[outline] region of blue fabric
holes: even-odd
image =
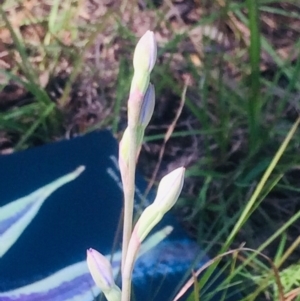
[[[86,165],[86,170],[74,181],[67,184],[54,193],[45,201],[38,214],[13,246],[0,260],[0,292],[14,290],[41,280],[66,267],[85,260],[86,250],[91,247],[105,254],[110,254],[113,247],[121,214],[123,200],[117,163],[117,143],[109,131],[99,131],[67,141],[63,141],[31,149],[11,155],[0,156],[0,172],[1,176],[0,187],[0,207],[27,194],[82,165]],[[146,300],[167,301],[174,297],[175,290],[197,257],[197,268],[208,260],[196,243],[189,239],[170,213],[166,218],[157,226],[156,230],[166,225],[172,225],[175,229],[169,237],[155,248],[140,258],[136,264],[134,272],[134,300]],[[137,187],[141,194],[147,185],[141,177],[137,175]],[[116,250],[120,250],[120,239],[116,238]],[[11,300],[5,298],[0,296],[0,301]],[[54,300],[43,297],[40,301]],[[64,301],[65,297],[54,299]],[[141,201],[137,195],[137,205]],[[217,296],[210,300],[218,300]]]

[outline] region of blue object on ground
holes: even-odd
[[[43,204],[32,221],[13,245],[0,260],[0,301],[93,301],[98,293],[85,266],[86,249],[91,247],[106,255],[110,255],[113,248],[120,253],[120,237],[115,240],[120,218],[123,199],[119,172],[117,165],[117,143],[109,131],[100,131],[70,140],[51,144],[10,155],[0,156],[0,207],[26,195],[83,165],[87,168],[78,178],[55,191]],[[171,300],[182,281],[190,276],[190,268],[197,258],[196,267],[203,265],[208,259],[195,242],[189,239],[171,214],[168,214],[164,220],[157,226],[156,230],[170,224],[175,228],[169,237],[150,251],[139,258],[135,266],[133,279],[135,300],[153,301],[166,301]],[[137,203],[146,186],[145,181],[137,175]],[[113,262],[113,266],[119,267],[119,256]],[[60,282],[60,275],[71,276]],[[217,295],[208,300],[220,300]]]

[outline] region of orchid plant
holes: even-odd
[[[141,38],[137,44],[134,52],[133,61],[134,72],[128,102],[128,124],[120,143],[119,148],[119,164],[123,186],[124,198],[124,213],[121,274],[122,276],[122,290],[117,286],[114,280],[111,265],[107,258],[95,250],[91,249],[87,250],[87,263],[91,274],[96,284],[104,294],[108,301],[130,301],[131,295],[131,283],[133,267],[139,253],[142,243],[149,233],[154,227],[172,207],[177,200],[182,189],[184,179],[185,167],[178,168],[162,178],[159,184],[157,194],[154,202],[143,211],[137,222],[133,228],[133,217],[135,182],[135,175],[136,165],[144,136],[145,129],[149,123],[153,113],[155,104],[155,92],[154,87],[150,82],[150,74],[155,64],[157,52],[157,45],[153,31],[147,31]],[[164,234],[169,234],[171,230],[168,226]],[[166,235],[162,234],[159,239],[163,239]]]

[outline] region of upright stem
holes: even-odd
[[[127,259],[129,242],[132,234],[133,215],[135,188],[135,177],[136,163],[142,140],[141,128],[145,127],[148,124],[154,109],[154,90],[152,86],[149,88],[150,75],[155,63],[157,51],[157,47],[153,31],[147,31],[139,41],[136,46],[134,53],[133,60],[134,73],[131,85],[128,103],[128,124],[122,145],[121,154],[123,158],[120,155],[122,181],[124,189],[124,214],[123,233],[122,256],[122,301],[130,301],[131,289],[131,275],[132,269],[127,270],[125,264]],[[146,99],[143,98],[147,95]]]
[[[134,264],[136,257],[141,245],[139,240],[135,239],[131,239],[129,243],[130,250],[127,253],[126,259],[126,263],[122,271],[122,280],[124,284],[124,286],[122,283],[122,301],[130,301],[131,293],[132,272]]]
[[[126,276],[123,272],[129,243],[132,232],[133,214],[134,203],[135,185],[136,155],[137,157],[137,131],[135,127],[128,125],[129,131],[129,148],[128,171],[128,177],[125,185],[124,186],[124,215],[123,232],[122,255],[122,301],[130,301],[131,287],[131,277]]]
[[[260,115],[261,111],[260,82],[260,71],[261,49],[261,41],[259,21],[259,7],[258,0],[247,0],[246,2],[248,7],[249,15],[250,41],[249,49],[249,53],[251,69],[251,77],[249,99],[249,105],[248,103],[249,111],[248,113],[249,119],[250,145],[252,154],[257,149],[259,134]]]

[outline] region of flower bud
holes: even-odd
[[[155,103],[155,92],[154,85],[153,85],[150,83],[147,89],[143,99],[140,113],[139,120],[140,125],[146,128],[149,123],[151,118],[153,114]]]
[[[158,211],[157,207],[152,204],[151,204],[143,211],[134,229],[133,234],[137,240],[141,243],[158,222],[162,219],[163,215],[163,213]]]
[[[154,107],[154,103],[152,103],[152,97],[154,100],[154,89],[152,88],[148,89],[149,84],[150,80],[150,74],[155,64],[157,51],[157,47],[153,31],[147,31],[142,37],[137,44],[135,50],[133,59],[134,73],[131,83],[130,93],[128,101],[128,125],[133,128],[137,126],[139,122],[141,115],[142,106],[144,102],[145,96],[148,91],[147,99],[150,98],[150,100],[146,102],[146,106]],[[150,120],[151,116],[147,113],[146,117],[146,122]],[[150,111],[148,109],[143,112]]]
[[[183,186],[184,180],[185,169],[184,167],[180,167],[171,172],[162,178],[162,179],[159,184],[156,197],[153,203],[156,207],[160,210],[165,213],[171,209],[176,202],[181,192]]]
[[[115,284],[112,270],[111,265],[107,258],[100,253],[95,250],[91,248],[87,250],[87,264],[91,275],[94,281],[104,294],[108,301],[121,301],[121,291],[119,287]]]
[[[144,210],[141,215],[134,229],[133,234],[134,238],[142,242],[149,233],[160,220],[161,220],[165,213],[169,211],[176,202],[182,189],[184,180],[185,167],[180,167],[170,173],[164,177],[160,182],[158,188],[157,195],[153,203]]]
[[[136,258],[139,250],[143,241],[156,224],[162,219],[163,215],[159,212],[158,212],[156,207],[152,204],[145,209],[142,213],[138,221],[135,226],[130,238],[130,240],[127,251],[125,263],[122,270],[123,274],[128,276],[131,275]]]
[[[100,253],[95,250],[91,248],[87,250],[87,264],[92,277],[97,286],[104,292],[110,290],[113,286],[115,284],[112,271],[111,265],[107,258]]]
[[[138,72],[145,73],[150,73],[152,70],[154,66],[156,60],[157,52],[157,46],[154,34],[153,32],[148,30],[140,39],[137,44],[134,53],[133,62],[134,70]]]
[[[130,152],[130,131],[128,127],[127,127],[124,132],[121,140],[119,146],[119,165],[122,178],[123,185],[126,185],[127,183],[126,177],[128,177],[128,168]],[[144,129],[141,125],[136,128],[136,150],[135,150],[137,157],[143,141],[144,133]]]

